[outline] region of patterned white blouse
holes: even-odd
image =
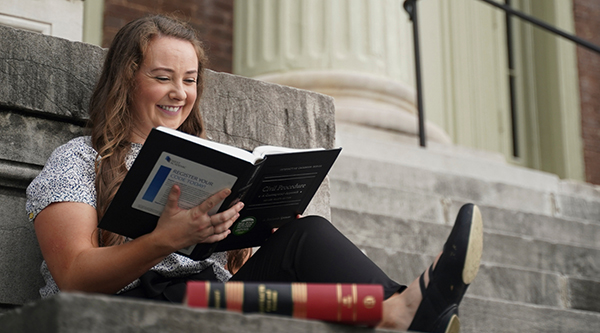
[[[53,202],[77,202],[89,204],[96,209],[96,197],[94,163],[97,153],[91,146],[91,138],[87,136],[76,138],[57,148],[51,155],[42,171],[27,188],[27,200],[26,209],[29,219],[33,222],[38,213]],[[216,276],[222,283],[230,279],[231,275],[224,267],[226,262],[226,254],[222,252],[214,254],[204,261],[194,261],[184,256],[174,253],[170,255],[151,269],[166,277],[176,277],[198,273],[212,265]],[[40,289],[40,295],[44,298],[55,294],[60,291],[52,277],[44,260],[40,270],[46,285]],[[142,144],[133,144],[126,160],[127,169],[131,167],[141,148]],[[118,293],[129,290],[139,285],[140,279],[133,281]]]

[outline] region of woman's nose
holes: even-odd
[[[185,100],[186,96],[185,90],[182,83],[176,83],[178,84],[174,84],[172,89],[169,95],[170,98],[176,100]]]

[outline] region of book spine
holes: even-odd
[[[233,282],[221,283],[206,281],[189,281],[187,285],[185,304],[191,307],[221,309],[243,313],[258,313],[283,315],[303,319],[313,319],[347,324],[373,326],[381,322],[382,314],[383,290],[382,285],[356,284],[283,283],[269,283]]]

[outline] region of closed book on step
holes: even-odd
[[[375,326],[382,320],[383,289],[382,285],[368,284],[350,284],[340,283],[336,284],[314,283],[282,283],[232,282],[222,283],[206,281],[188,281],[184,304],[191,307],[221,309],[243,313],[277,314],[302,319],[310,319],[354,325]]]

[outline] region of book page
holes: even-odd
[[[228,145],[208,140],[198,137],[176,130],[165,127],[159,126],[157,130],[167,133],[204,146],[214,150],[220,151],[229,155],[251,163],[255,164],[260,158],[247,151],[243,149]]]
[[[173,185],[177,184],[181,189],[181,194],[179,202],[179,206],[185,209],[189,209],[199,204],[215,193],[223,189],[232,187],[237,179],[237,177],[192,161],[185,159],[167,152],[163,152],[133,203],[132,207],[134,208],[156,216],[160,216],[167,201],[169,192]],[[213,214],[220,208],[221,202],[208,213]]]
[[[253,154],[258,158],[263,159],[266,155],[281,154],[291,153],[304,152],[314,151],[321,150],[325,150],[322,148],[315,148],[303,149],[291,148],[275,146],[266,145],[264,146],[259,146],[254,149]]]

